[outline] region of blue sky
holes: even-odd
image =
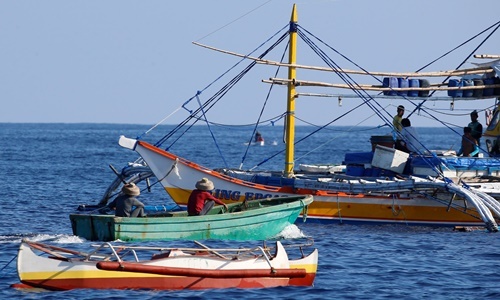
[[[210,1],[68,1],[60,0],[34,1],[0,1],[0,97],[1,101],[0,122],[87,123],[125,123],[154,124],[168,116],[187,100],[237,62],[237,58],[192,45],[192,40],[239,53],[248,53],[288,23],[293,3],[297,3],[300,25],[368,70],[373,71],[414,71],[499,20],[500,0],[489,0],[472,2],[463,0],[423,1],[371,0],[245,1],[216,0]],[[275,69],[258,65],[249,80],[232,94],[222,110],[210,112],[209,117],[216,122],[244,124],[255,122],[270,87],[260,81],[274,76]],[[336,98],[321,98],[301,97],[297,103],[297,116],[306,121],[320,125],[328,122],[361,102],[355,99],[344,99],[340,108]],[[450,101],[427,103],[430,108],[443,110],[440,118],[461,126],[469,122],[470,109],[492,105],[494,100],[475,102],[455,102],[455,111],[449,111]],[[362,125],[372,126],[383,123],[367,108],[340,120],[336,125],[355,125],[366,118]],[[278,115],[285,110],[284,88],[280,87],[276,96],[271,97],[263,119]],[[428,69],[432,71],[454,69],[473,49],[475,44]],[[496,32],[478,52],[482,54],[499,54],[500,32]],[[320,65],[305,45],[299,45],[298,63]],[[436,122],[422,116],[413,116],[412,123],[417,126],[440,126]],[[401,100],[380,100],[381,105],[393,115]],[[187,115],[182,110],[166,119],[167,124],[176,123]],[[315,75],[299,70],[298,79],[319,80]],[[278,60],[281,54],[279,50],[271,59]],[[340,82],[330,76],[325,81]],[[337,93],[326,88],[323,93]],[[202,93],[202,100],[211,95]]]

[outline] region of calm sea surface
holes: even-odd
[[[500,233],[488,233],[484,231],[455,232],[450,229],[400,226],[357,226],[316,224],[299,222],[284,235],[293,238],[301,235],[313,237],[320,254],[319,268],[314,288],[292,287],[244,290],[169,291],[77,290],[61,292],[18,290],[8,287],[18,282],[15,259],[21,238],[28,238],[86,251],[92,243],[72,235],[68,214],[74,211],[79,204],[96,204],[114,177],[109,164],[119,169],[137,158],[134,152],[120,147],[117,143],[119,135],[135,137],[146,131],[149,127],[138,125],[79,124],[0,124],[0,178],[3,185],[0,200],[1,215],[0,222],[0,299],[137,299],[179,298],[202,299],[268,299],[272,298],[293,299],[500,299]],[[282,149],[281,129],[277,127],[258,128],[266,140],[266,146],[251,146],[245,156],[246,144],[250,139],[251,129],[213,127],[218,144],[214,144],[211,136],[198,128],[187,136],[189,142],[179,142],[171,146],[171,151],[209,167],[238,167],[243,161],[243,169],[271,169],[282,168],[282,153],[261,166],[263,158],[271,157]],[[389,133],[387,128],[354,130],[342,127],[335,127],[321,132],[316,136],[297,145],[296,163],[340,163],[346,151],[371,151],[370,136]],[[433,149],[457,149],[460,137],[442,129],[430,128],[418,128],[421,138]],[[141,200],[148,205],[168,203],[169,199],[159,186],[155,184],[151,193],[142,193]],[[297,139],[304,137],[315,128],[302,126],[297,133]],[[228,246],[228,241],[205,241],[212,246]],[[157,134],[144,137],[153,143],[163,135]],[[165,133],[172,127],[164,126],[159,131]],[[174,246],[175,242],[161,244]]]

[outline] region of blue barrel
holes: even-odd
[[[478,97],[483,97],[483,89],[476,89],[474,90],[473,91],[473,97],[480,98]],[[480,86],[484,85],[484,84],[483,80],[479,79],[474,79],[473,82],[474,86]]]
[[[448,83],[448,87],[458,87],[463,86],[463,82],[460,80],[454,79],[450,79]],[[463,91],[461,90],[448,90],[448,96],[456,98],[458,97],[462,97],[463,93]]]
[[[498,88],[494,88],[494,95],[496,96],[500,96],[500,88],[496,87]],[[499,77],[495,77],[494,80],[494,84],[496,85],[500,84],[500,79]]]
[[[483,92],[483,96],[487,97],[489,96],[493,96],[494,92],[494,88],[485,88]],[[483,78],[484,85],[488,86],[489,85],[493,85],[494,83],[494,78],[485,78],[484,80]]]
[[[416,88],[420,87],[420,81],[417,79],[409,79],[409,87],[412,88]],[[418,97],[419,93],[419,91],[408,91],[408,96],[411,97]]]
[[[474,84],[472,80],[468,79],[464,79],[463,78],[462,83],[464,87],[473,86]],[[470,89],[468,90],[463,90],[463,97],[473,97],[473,91],[475,90]]]
[[[401,88],[408,88],[409,86],[409,80],[406,78],[397,78],[398,82],[398,87]],[[398,91],[397,94],[399,96],[406,96],[408,95],[408,91],[406,90],[404,91]]]
[[[430,86],[430,84],[428,80],[426,79],[419,79],[419,83],[420,87],[426,88]],[[429,95],[429,91],[419,91],[418,94],[419,97],[428,97]]]
[[[384,77],[383,80],[383,87],[387,87],[396,88],[398,87],[398,81],[396,77]],[[394,91],[390,90],[391,91],[384,91],[383,94],[385,95],[392,96],[396,96],[398,92]]]

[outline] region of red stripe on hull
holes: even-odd
[[[131,278],[88,278],[66,279],[32,280],[23,281],[22,283],[30,286],[52,290],[67,290],[84,288],[99,289],[141,289],[164,290],[197,289],[241,288],[262,288],[282,286],[287,286],[289,282],[289,278],[212,278],[190,277],[179,277],[161,276],[163,277]]]

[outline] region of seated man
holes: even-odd
[[[421,153],[423,150],[421,145],[419,141],[419,136],[416,130],[411,126],[411,122],[408,118],[404,118],[401,122],[403,128],[401,132],[404,142],[402,140],[400,145],[397,146],[396,149],[404,151],[408,153],[413,152]]]
[[[140,189],[133,183],[127,183],[122,188],[122,193],[118,196],[110,203],[109,202],[108,207],[115,210],[115,216],[122,217],[145,217],[144,208],[144,204],[135,198],[140,195]],[[132,209],[134,206],[136,207],[132,212]]]
[[[226,204],[212,195],[211,191],[215,188],[213,182],[206,178],[203,178],[195,184],[196,189],[192,191],[188,200],[187,209],[189,217],[190,216],[204,215],[214,206],[214,202],[218,204],[223,205],[227,210],[228,208]]]
[[[473,136],[472,138],[472,131],[471,127],[465,127],[463,128],[464,134],[462,137],[461,147],[459,151],[457,153],[458,156],[471,157],[476,156],[479,152],[477,141]]]

